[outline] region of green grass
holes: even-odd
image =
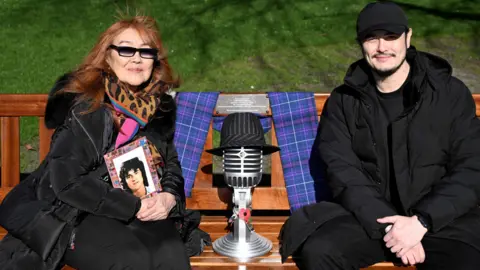
[[[179,90],[198,91],[220,90],[225,91],[246,91],[253,85],[266,88],[279,82],[303,90],[298,85],[318,84],[319,79],[314,76],[305,76],[305,71],[312,70],[323,72],[334,63],[344,65],[345,57],[344,50],[357,52],[356,46],[351,47],[355,33],[355,21],[357,13],[366,1],[338,0],[321,1],[305,0],[254,0],[248,1],[208,0],[160,1],[139,0],[126,2],[130,10],[144,10],[158,20],[173,68],[184,79],[184,86]],[[1,45],[0,61],[4,67],[0,72],[0,92],[5,93],[46,93],[59,75],[74,68],[88,52],[96,41],[97,36],[114,21],[117,9],[126,10],[126,4],[115,4],[123,1],[89,0],[45,0],[41,1],[27,0],[5,0],[0,3],[2,22],[0,33]],[[416,37],[436,35],[462,35],[476,38],[480,30],[480,23],[467,17],[480,18],[480,3],[472,1],[449,0],[445,1],[405,1],[412,4],[406,7]],[[326,50],[320,50],[329,45],[335,45]],[[252,66],[256,68],[255,73],[250,70]],[[457,16],[448,20],[447,16]]]
[[[0,52],[0,93],[46,93],[61,74],[75,68],[94,45],[99,34],[115,21],[117,10],[142,11],[157,18],[172,67],[182,78],[183,84],[179,91],[219,91],[230,92],[269,91],[306,91],[327,92],[340,83],[349,64],[360,56],[358,48],[354,41],[356,16],[367,1],[341,0],[167,0],[138,0],[134,1],[92,0],[1,0],[0,5]],[[433,50],[451,60],[455,67],[468,67],[473,74],[479,74],[480,36],[480,2],[459,0],[402,0],[414,31],[413,43],[420,49]],[[36,137],[37,123],[33,119],[22,120],[22,143],[30,142]]]

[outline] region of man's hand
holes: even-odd
[[[140,210],[137,214],[137,218],[142,221],[152,221],[166,219],[169,213],[176,203],[174,195],[166,192],[162,192],[154,195],[148,198],[142,199],[142,206]],[[145,203],[146,207],[144,209],[143,206]]]
[[[425,252],[421,243],[419,243],[413,247],[406,252],[401,258],[402,262],[406,265],[413,265],[417,264],[422,263],[425,261],[425,256],[426,258]]]
[[[427,229],[421,225],[421,224],[418,220],[417,216],[408,217],[395,215],[378,219],[377,218],[377,222],[384,224],[385,223],[390,223],[393,225],[383,239],[386,243],[386,247],[390,249],[392,253],[397,253],[397,257],[402,258],[409,250],[420,242],[427,231]]]

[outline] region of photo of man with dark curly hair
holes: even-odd
[[[138,157],[134,157],[134,158],[127,160],[123,163],[121,167],[119,176],[124,190],[133,194],[138,197],[142,198],[152,191],[149,190],[149,184],[146,173],[144,164]]]

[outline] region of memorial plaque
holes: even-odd
[[[216,106],[216,114],[228,114],[238,112],[249,112],[261,114],[269,113],[269,100],[267,94],[237,94],[233,95],[223,94],[224,95],[219,95]]]

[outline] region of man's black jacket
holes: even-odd
[[[405,101],[406,108],[403,114],[392,123],[392,149],[395,179],[398,190],[401,203],[400,209],[395,208],[385,197],[385,162],[388,158],[386,132],[378,127],[380,108],[372,81],[370,68],[364,59],[352,64],[345,77],[344,84],[333,91],[324,108],[313,150],[312,159],[318,155],[326,166],[326,179],[331,189],[335,205],[325,202],[310,206],[295,213],[285,225],[280,236],[282,244],[282,258],[288,256],[319,226],[336,215],[353,214],[371,238],[378,239],[382,237],[385,226],[376,222],[377,218],[399,214],[400,210],[408,216],[418,212],[432,220],[431,236],[455,239],[473,245],[480,250],[480,237],[476,235],[480,228],[480,213],[478,206],[480,195],[480,121],[475,114],[475,103],[470,92],[464,84],[452,75],[452,68],[445,60],[430,54],[417,51],[412,46],[407,53],[407,59],[411,66],[413,85]]]

